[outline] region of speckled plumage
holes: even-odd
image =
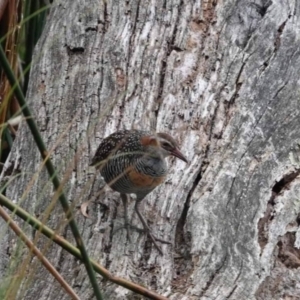
[[[134,130],[126,130],[116,132],[104,139],[99,146],[93,159],[91,165],[95,165],[99,169],[101,174],[105,179],[106,183],[110,185],[112,189],[125,194],[135,193],[140,200],[158,185],[162,183],[167,173],[167,164],[164,157],[159,152],[155,153],[154,151],[150,153],[146,151],[146,146],[143,146],[141,141],[143,137],[152,136],[151,132]],[[138,182],[138,177],[140,173],[140,177],[141,183]],[[165,138],[168,136],[165,134],[161,134]],[[153,180],[149,178],[153,176]]]
[[[91,165],[99,169],[106,183],[114,190],[120,193],[125,207],[125,214],[126,226],[128,230],[127,209],[127,194],[136,194],[137,198],[135,209],[145,229],[158,250],[162,253],[155,241],[160,240],[153,236],[145,220],[139,211],[138,204],[144,197],[164,181],[167,174],[168,168],[165,158],[171,154],[186,162],[188,161],[179,150],[177,143],[171,136],[165,133],[159,133],[153,134],[147,131],[131,130],[122,130],[114,133],[107,137],[101,142],[91,163]]]

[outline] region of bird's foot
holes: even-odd
[[[161,242],[160,243],[172,245],[172,243],[168,241],[166,241],[162,239],[158,238],[154,235],[152,233],[149,227],[147,226],[148,227],[144,229],[144,231],[150,238],[156,249],[158,250],[161,255],[163,255],[163,253],[161,249],[158,245],[157,242]]]
[[[129,223],[125,223],[124,225],[118,226],[118,227],[114,229],[112,234],[114,235],[115,234],[120,230],[125,229],[127,233],[127,240],[128,238],[129,242],[131,242],[131,238],[130,231],[133,230],[134,230],[140,233],[147,233],[146,229],[140,228]],[[168,243],[167,241],[166,243]]]
[[[112,233],[113,235],[117,233],[119,230],[126,229],[127,239],[130,243],[131,241],[130,230],[135,229],[139,229],[137,228],[136,228],[130,224],[128,223],[126,224],[125,222],[125,224],[114,229]]]
[[[158,245],[157,242],[161,242],[160,243],[172,245],[172,243],[168,241],[158,238],[152,233],[151,229],[147,226],[147,228],[140,228],[129,223],[127,224],[122,225],[124,226],[119,226],[119,227],[113,230],[113,235],[119,231],[119,230],[126,229],[127,234],[127,238],[130,243],[131,241],[130,231],[133,230],[138,231],[136,232],[147,234],[153,244],[154,244],[155,248],[160,252],[161,256],[163,253],[161,249]]]

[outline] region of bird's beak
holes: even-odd
[[[171,154],[176,157],[185,162],[188,163],[188,161],[186,157],[181,153],[179,149],[176,149],[172,151]]]

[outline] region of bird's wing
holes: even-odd
[[[105,138],[100,144],[96,151],[96,152],[91,162],[90,166],[94,166],[100,164],[111,156],[112,156],[119,151],[118,150],[126,143],[126,140],[129,134],[129,131],[126,130],[122,131],[118,131]]]

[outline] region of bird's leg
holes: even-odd
[[[141,201],[137,200],[135,205],[135,209],[137,214],[143,225],[145,231],[152,241],[154,245],[160,253],[162,256],[163,254],[163,253],[159,246],[157,245],[156,241],[158,241],[162,243],[171,244],[170,242],[162,240],[162,239],[157,238],[152,234],[151,230],[146,221],[141,213],[140,214],[139,207],[140,202]]]
[[[143,232],[146,230],[142,229],[141,229],[131,225],[128,218],[128,195],[126,194],[121,193],[120,195],[123,203],[124,209],[124,216],[125,222],[124,226],[121,226],[113,230],[113,234],[114,234],[125,227],[125,228],[127,232],[127,238],[131,243],[130,230],[131,229],[135,230],[139,232]]]
[[[123,201],[124,211],[125,226],[127,233],[127,239],[128,239],[130,243],[131,241],[129,230],[130,224],[129,225],[128,214],[128,207],[127,203],[128,197],[127,199],[127,194],[122,194],[121,192],[120,196],[121,194],[122,203]]]

